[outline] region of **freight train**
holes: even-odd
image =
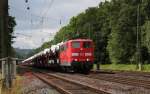
[[[69,40],[65,42],[58,43],[57,45],[52,45],[51,47],[46,49],[23,61],[22,64],[25,65],[37,67],[44,68],[55,68],[60,69],[64,71],[84,72],[88,73],[92,68],[93,67],[94,57],[94,44],[92,40],[88,39],[76,39],[72,40]]]

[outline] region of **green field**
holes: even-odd
[[[104,65],[100,65],[101,70],[102,69],[115,70],[119,70],[132,71],[140,71],[136,68],[138,67],[134,64],[106,64]],[[146,64],[142,65],[142,71],[145,72],[150,72],[150,64]],[[94,66],[94,69],[96,69],[96,63]]]

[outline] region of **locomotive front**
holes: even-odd
[[[94,60],[94,49],[92,40],[87,40],[89,39],[85,40],[81,39],[80,40],[76,40],[71,42],[71,47],[72,45],[71,49],[72,63],[71,65],[75,71],[86,72],[88,72],[92,69]]]
[[[71,69],[76,72],[89,72],[92,68],[94,60],[94,50],[93,41],[89,39],[77,39],[73,40],[70,40],[66,42],[62,45],[61,45],[60,49],[61,47],[60,52],[60,63],[63,68],[69,70],[67,69]]]

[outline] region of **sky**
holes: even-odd
[[[53,38],[57,31],[58,32],[60,28],[68,24],[70,20],[72,17],[77,15],[82,12],[83,12],[89,7],[94,7],[98,6],[101,1],[104,1],[102,0],[28,0],[28,3],[24,2],[27,0],[9,0],[9,4],[10,8],[9,13],[10,15],[15,17],[16,19],[17,25],[15,28],[14,34],[17,38],[14,39],[15,43],[14,42],[13,47],[17,48],[26,49],[34,49],[38,47],[45,42],[53,39]],[[29,6],[29,10],[27,9]],[[60,23],[61,21],[61,25]]]

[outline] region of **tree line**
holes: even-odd
[[[5,41],[6,42],[8,42],[3,44],[2,43],[1,41],[0,46],[0,58],[3,58],[4,56],[2,54],[2,50],[9,50],[7,49],[6,49],[8,46],[9,44],[11,47],[10,46],[11,52],[11,54],[9,51],[10,55],[10,56],[14,56],[15,52],[13,48],[11,44],[14,42],[13,39],[14,38],[15,38],[14,34],[13,36],[14,28],[16,25],[15,17],[9,16],[8,17],[8,27],[7,31],[8,29],[7,33],[4,28],[6,27],[4,26],[6,26],[4,21],[4,17],[0,17],[1,19],[0,20],[0,36],[3,36],[1,35],[2,33],[1,32],[4,32],[5,34],[3,37]],[[2,49],[2,45],[6,47],[5,48],[5,49]],[[3,51],[4,53],[3,54],[6,54],[6,51]]]
[[[72,39],[81,38],[88,38],[93,40],[95,45],[95,62],[100,62],[104,64],[112,63],[115,64],[135,64],[137,61],[137,54],[138,52],[136,48],[138,43],[140,55],[140,59],[142,63],[150,63],[150,10],[150,0],[113,0],[109,1],[102,2],[96,7],[91,7],[86,10],[78,15],[74,17],[72,17],[68,25],[65,26],[60,29],[55,36],[54,39],[49,42],[42,44],[44,45],[39,48],[35,50],[37,51],[41,51],[40,50],[50,46],[50,45],[65,41]]]

